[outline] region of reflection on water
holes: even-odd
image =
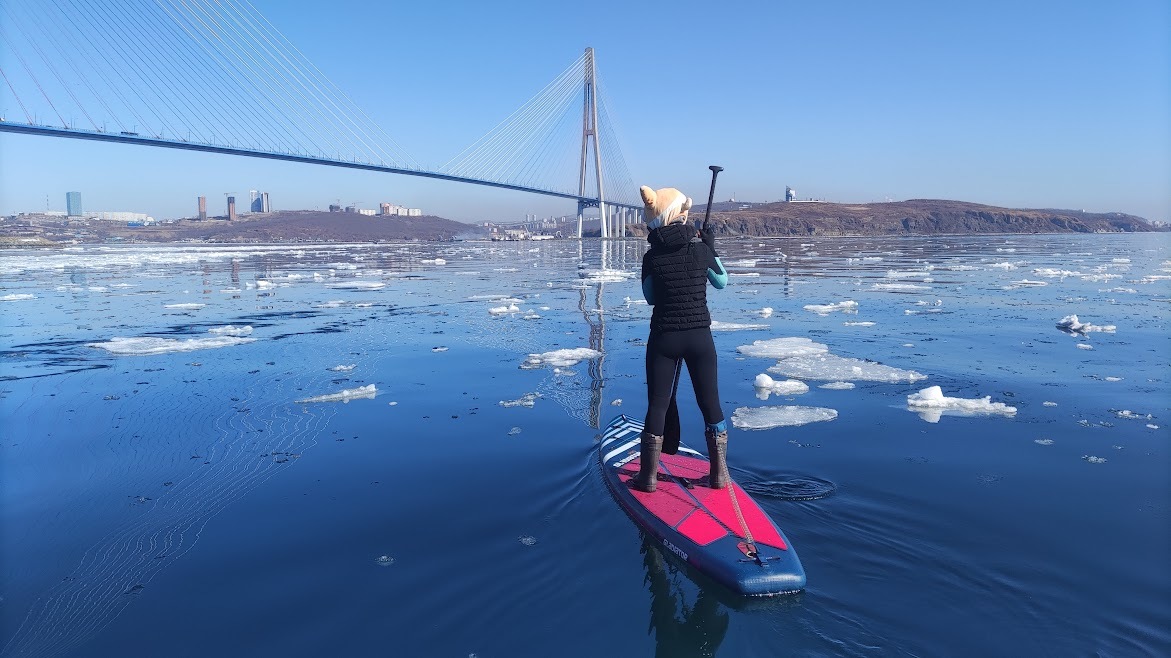
[[[729,627],[729,614],[709,588],[700,587],[698,593],[690,604],[685,598],[682,587],[672,578],[673,567],[669,567],[657,546],[645,536],[641,549],[646,576],[646,584],[651,597],[649,632],[655,637],[655,657],[672,658],[709,658],[714,657]]]

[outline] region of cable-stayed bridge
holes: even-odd
[[[642,205],[622,154],[591,48],[509,117],[446,163],[433,168],[420,164],[246,0],[4,0],[0,5],[0,71],[5,83],[0,90],[0,131],[235,155],[408,175],[540,194],[576,201],[579,238],[586,207],[599,209],[602,238],[625,235],[626,223],[642,221]]]

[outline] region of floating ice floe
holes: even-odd
[[[905,291],[914,291],[931,289],[931,286],[905,283],[875,283],[872,287],[873,290],[882,291],[892,291],[896,292]]]
[[[582,279],[593,282],[621,282],[635,277],[637,275],[632,271],[604,269],[602,270],[594,270],[579,272],[579,275]]]
[[[761,309],[758,313],[763,318],[767,318],[773,315],[774,310],[770,307],[766,307]]]
[[[754,341],[751,345],[740,346],[736,349],[744,355],[753,357],[777,359],[784,359],[792,357],[813,355],[826,353],[830,350],[826,345],[814,342],[810,339],[801,337],[783,337],[771,339]]]
[[[767,406],[754,408],[744,407],[737,408],[732,415],[732,423],[735,428],[745,430],[764,430],[779,427],[799,426],[816,422],[830,421],[836,418],[838,414],[836,410],[827,408],[798,406]]]
[[[355,280],[353,281],[348,281],[324,284],[326,288],[335,289],[364,290],[372,290],[384,288],[386,284],[378,281],[371,281]]]
[[[239,326],[231,325],[214,327],[208,329],[208,332],[219,335],[236,336],[245,336],[250,335],[253,331],[253,327],[250,325]]]
[[[503,315],[513,313],[520,313],[520,308],[515,304],[511,304],[507,306],[494,307],[488,308],[488,312],[493,315]]]
[[[998,263],[994,263],[988,266],[995,269],[1011,270],[1015,270],[1020,266],[1026,264],[1023,262],[1019,262],[1015,263],[1011,262],[1002,262]]]
[[[1120,418],[1136,420],[1150,420],[1154,418],[1151,414],[1145,414],[1137,413],[1126,409],[1114,411],[1115,415]]]
[[[728,272],[729,276],[734,277],[759,277],[761,273],[757,272]]]
[[[1079,343],[1075,345],[1078,349],[1085,350],[1092,350],[1094,349],[1092,345],[1084,343]]]
[[[1108,376],[1103,379],[1108,382],[1115,382],[1122,381],[1123,378],[1114,376]]]
[[[1106,463],[1107,459],[1102,457],[1087,455],[1083,455],[1082,459],[1090,463],[1095,464],[1099,464]]]
[[[836,381],[834,382],[830,382],[820,385],[818,388],[832,390],[847,390],[855,388],[855,384],[851,382]]]
[[[611,406],[621,406],[624,400],[620,399],[616,399],[611,402]]]
[[[346,302],[343,300],[330,300],[316,305],[316,308],[328,309],[333,308],[338,308],[344,306]]]
[[[1075,276],[1083,276],[1083,273],[1078,271],[1064,270],[1053,268],[1037,268],[1032,271],[1035,275],[1051,278],[1063,278]]]
[[[775,365],[768,368],[768,372],[805,380],[848,381],[913,382],[926,379],[926,375],[910,370],[905,370],[873,362],[825,353],[784,358]]]
[[[531,392],[523,395],[519,398],[515,400],[502,400],[498,402],[499,406],[508,408],[519,407],[534,408],[536,399],[541,397],[540,393]]]
[[[822,315],[827,315],[831,313],[839,311],[847,313],[857,313],[858,303],[852,300],[846,300],[838,303],[820,305],[812,304],[803,306],[804,310],[810,311]]]
[[[253,338],[233,336],[214,336],[216,337],[181,339],[146,337],[115,337],[106,342],[88,343],[87,347],[104,349],[113,354],[124,356],[154,355],[168,353],[183,352],[224,347],[253,342]]]
[[[713,331],[736,331],[763,330],[771,328],[766,324],[740,323],[727,322],[712,320],[710,328]]]
[[[872,321],[845,321],[842,326],[852,326],[867,327],[871,327],[876,325],[876,323]]]
[[[1007,288],[1034,287],[1044,287],[1048,285],[1048,282],[1042,281],[1036,281],[1025,279],[1015,281]]]
[[[1046,407],[1055,407],[1059,405],[1055,402],[1051,401],[1045,401],[1041,404]]]
[[[17,301],[22,301],[36,299],[36,296],[32,294],[17,293],[15,294],[9,294],[0,296],[0,301],[8,302]]]
[[[521,364],[520,369],[534,369],[546,366],[563,367],[570,367],[584,360],[594,359],[603,356],[602,352],[588,348],[566,348],[538,354],[529,354],[525,362]]]
[[[377,390],[374,384],[364,386],[352,389],[345,389],[336,393],[307,398],[297,401],[298,404],[313,403],[321,403],[340,402],[347,403],[352,400],[361,399],[372,399],[376,396]]]
[[[1043,438],[1041,439],[1034,439],[1034,443],[1045,446],[1051,445],[1054,443],[1054,439]]]
[[[784,396],[802,394],[806,393],[809,389],[808,385],[803,382],[791,379],[785,380],[774,380],[769,375],[761,373],[757,375],[754,381],[754,386],[757,398],[763,400],[767,400],[770,395]]]
[[[197,310],[202,308],[207,305],[200,303],[177,303],[175,304],[170,304],[164,305],[164,308],[176,310]]]
[[[1113,333],[1117,330],[1115,325],[1105,325],[1101,326],[1080,322],[1078,316],[1075,314],[1064,317],[1056,323],[1056,327],[1068,333],[1079,334],[1085,334],[1093,332],[1098,332]]]
[[[998,402],[991,402],[991,396],[974,399],[967,399],[944,396],[939,386],[931,386],[907,397],[908,410],[915,411],[924,420],[931,423],[937,423],[943,414],[968,416],[983,415],[1015,415],[1017,408]]]
[[[349,364],[345,365],[339,365],[328,368],[329,371],[338,372],[350,372],[355,369],[357,364]]]
[[[420,263],[425,264],[442,265],[446,265],[447,261],[442,258],[436,258],[434,259],[424,259],[420,260]]]

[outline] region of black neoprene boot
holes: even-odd
[[[654,492],[657,486],[657,473],[660,455],[663,447],[664,439],[663,435],[653,435],[644,430],[640,437],[640,471],[631,481],[634,488],[647,493]]]
[[[728,436],[725,423],[721,423],[714,427],[710,425],[705,429],[705,436],[708,450],[710,465],[708,486],[713,489],[721,489],[726,487],[729,479],[726,460]],[[716,429],[720,427],[724,429]]]

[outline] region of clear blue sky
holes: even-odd
[[[415,158],[425,164],[442,164],[503,120],[592,45],[636,184],[679,187],[702,203],[706,195],[710,163],[723,165],[718,198],[777,200],[789,184],[802,196],[849,202],[942,197],[1012,207],[1053,207],[1126,212],[1171,221],[1171,4],[1164,0],[946,3],[934,2],[546,2],[322,2],[255,0],[255,6]],[[81,190],[87,210],[136,210],[162,217],[191,216],[200,193],[220,213],[224,191],[268,190],[276,208],[321,208],[338,199],[371,207],[386,199],[463,221],[522,219],[525,213],[572,214],[573,202],[457,184],[296,164],[96,143],[4,135],[0,137],[0,212],[63,207],[66,190]]]

